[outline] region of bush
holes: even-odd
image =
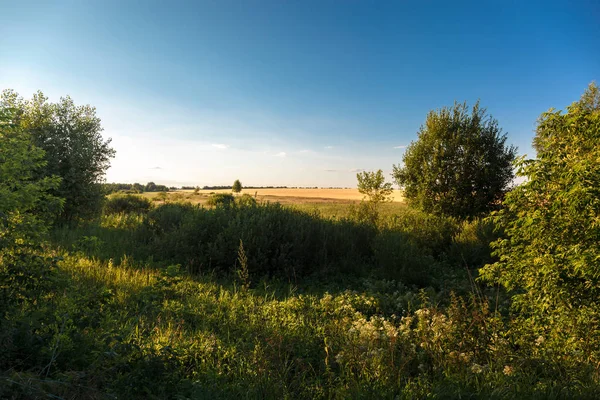
[[[226,193],[215,193],[210,195],[207,201],[207,205],[216,207],[218,206],[227,207],[233,204],[234,204],[235,200],[234,196],[232,194]]]
[[[460,226],[457,220],[453,218],[433,215],[420,211],[412,209],[405,209],[400,213],[389,218],[381,223],[382,230],[394,231],[409,235],[412,241],[431,255],[436,255],[438,258],[445,254],[452,243],[454,237],[460,230]]]
[[[146,213],[152,208],[152,202],[148,199],[141,196],[130,194],[117,194],[106,199],[104,206],[104,214],[133,213]]]
[[[148,216],[141,241],[152,245],[147,247],[147,255],[164,262],[183,265],[194,271],[219,271],[228,273],[235,267],[240,240],[243,240],[250,275],[258,276],[279,274],[293,278],[307,275],[318,270],[326,270],[346,264],[355,264],[372,256],[371,241],[375,231],[371,228],[348,221],[335,221],[322,219],[307,213],[270,204],[253,207],[217,207],[212,210],[189,204],[166,204],[151,211]]]
[[[236,198],[235,200],[237,205],[246,207],[255,206],[257,203],[255,198],[248,194],[243,194],[243,195]]]
[[[520,161],[519,176],[528,177],[526,181],[508,194],[504,202],[504,208],[492,218],[504,231],[504,236],[492,244],[499,261],[481,270],[482,278],[491,283],[502,285],[513,294],[513,303],[523,328],[529,327],[529,332],[521,337],[540,338],[548,356],[573,364],[584,362],[600,364],[600,314],[598,306],[600,295],[600,227],[598,216],[600,211],[600,89],[592,83],[579,101],[568,107],[566,112],[551,110],[543,114],[539,120],[534,145],[537,151],[537,160]]]

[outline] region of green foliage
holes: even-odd
[[[244,207],[249,207],[257,205],[256,199],[250,195],[248,194],[243,194],[242,196],[236,197],[235,201],[237,205]]]
[[[157,185],[157,184],[153,182],[149,182],[143,187],[145,192],[168,192],[169,190],[168,186],[162,185]]]
[[[168,198],[169,197],[167,192],[166,191],[162,191],[158,193],[157,194],[153,199],[153,201],[161,201],[166,202]]]
[[[537,151],[537,159],[519,161],[519,175],[527,178],[525,182],[509,193],[504,202],[504,208],[493,217],[495,222],[506,234],[493,244],[499,262],[486,266],[481,272],[482,278],[489,282],[500,284],[513,293],[514,306],[518,312],[522,339],[540,340],[540,350],[544,349],[546,356],[575,364],[583,353],[587,361],[595,364],[600,361],[600,317],[598,300],[600,296],[600,222],[600,91],[595,84],[591,84],[580,100],[568,107],[566,113],[553,110],[543,113],[538,122],[534,144]]]
[[[276,275],[294,279],[306,276],[319,270],[329,269],[370,257],[371,253],[370,240],[373,230],[349,221],[327,221],[299,211],[284,208],[278,204],[255,206],[237,206],[233,202],[228,206],[218,206],[213,209],[206,209],[188,204],[166,204],[151,211],[140,233],[138,252],[146,251],[142,256],[167,263],[180,264],[192,271],[229,273],[236,264],[239,241],[243,241],[249,269],[255,276]],[[142,243],[152,243],[143,247]]]
[[[109,165],[110,158],[114,157],[115,152],[109,145],[111,139],[104,141],[101,134],[102,130],[100,120],[96,115],[96,109],[88,105],[78,107],[70,97],[63,98],[57,103],[49,103],[47,98],[40,92],[35,93],[30,101],[25,101],[12,91],[8,90],[3,92],[0,102],[2,106],[16,109],[15,122],[30,135],[34,144],[45,152],[45,165],[37,171],[38,178],[56,176],[61,178],[60,185],[51,193],[65,200],[61,215],[62,221],[71,221],[94,216],[100,212],[103,195],[100,183]]]
[[[104,214],[133,213],[144,213],[149,211],[152,206],[152,202],[147,198],[138,195],[128,194],[117,194],[107,198],[104,204]]]
[[[242,185],[240,181],[236,179],[233,184],[232,187],[232,192],[236,193],[240,193],[242,190]]]
[[[125,263],[118,265],[66,254],[57,267],[57,277],[51,290],[43,293],[52,301],[41,302],[38,312],[11,315],[10,329],[1,330],[0,375],[0,398],[215,398],[316,398],[485,398],[502,399],[525,398],[597,398],[600,387],[584,367],[563,371],[540,354],[538,345],[515,346],[503,321],[484,299],[451,296],[446,307],[435,306],[424,293],[411,292],[399,285],[386,289],[387,282],[372,284],[380,290],[399,290],[398,298],[412,299],[414,308],[395,315],[383,313],[380,297],[371,292],[344,290],[333,293],[294,293],[291,287],[259,286],[242,291],[208,277],[191,278],[173,264],[161,271]]]
[[[45,294],[54,282],[54,269],[56,258],[40,254],[40,248],[51,221],[61,211],[62,201],[47,192],[58,187],[61,178],[53,177],[38,177],[38,171],[45,166],[44,151],[34,146],[30,137],[16,122],[16,110],[0,104],[0,370],[5,370],[9,366],[19,366],[18,357],[22,349],[29,347],[18,345],[32,336],[17,329],[22,310],[30,311],[38,302],[43,301]]]
[[[391,183],[386,183],[381,169],[376,172],[371,172],[365,171],[357,174],[357,187],[359,192],[365,196],[370,203],[375,203],[375,204],[383,202],[390,201],[390,196],[393,191]]]
[[[512,146],[506,147],[506,134],[502,134],[497,121],[490,116],[476,103],[470,114],[466,104],[456,104],[452,107],[430,112],[425,123],[418,132],[418,140],[410,144],[403,157],[403,166],[394,166],[394,176],[399,186],[404,189],[404,195],[410,204],[427,212],[442,214],[463,218],[483,214],[495,208],[501,200],[514,176],[512,166],[516,153],[516,148]]]
[[[357,174],[357,187],[359,192],[364,195],[363,201],[357,207],[353,207],[350,212],[351,218],[361,222],[376,224],[379,217],[379,204],[391,201],[390,196],[393,191],[391,183],[386,183],[381,169],[376,172],[361,172]]]
[[[48,193],[51,189],[56,189],[60,182],[60,178],[54,177],[46,177],[38,178],[38,171],[45,167],[44,151],[34,146],[30,136],[15,123],[15,110],[1,106],[0,111],[0,250],[20,246],[34,245],[38,244],[49,225],[49,220],[60,212],[62,201]]]
[[[228,193],[212,193],[209,197],[206,203],[207,205],[217,207],[228,207],[235,203],[235,199],[233,195]]]

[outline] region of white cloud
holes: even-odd
[[[212,144],[213,147],[220,149],[227,149],[229,146],[225,144]]]
[[[407,146],[405,145],[398,145],[400,146],[395,146],[392,148],[397,149],[406,149]]]
[[[277,157],[284,158],[285,158],[287,154],[285,153],[287,152],[282,152],[284,151],[280,152],[274,155]]]
[[[365,169],[355,168],[354,169],[350,169],[349,172],[351,172],[356,173],[365,171]]]
[[[323,148],[328,149],[333,149],[333,146],[326,146]]]

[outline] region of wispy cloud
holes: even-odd
[[[225,144],[212,144],[212,146],[218,149],[227,149],[229,146]]]
[[[333,149],[333,146],[326,146],[323,148],[328,149]]]
[[[163,168],[159,166],[154,166],[156,167],[151,167],[148,169],[156,170],[160,170]]]
[[[284,151],[280,152],[274,155],[277,157],[284,158],[285,158],[287,154],[285,153],[287,152],[282,152]]]
[[[328,172],[337,172],[340,170],[334,169],[326,169],[323,171]]]
[[[400,146],[395,146],[392,148],[397,149],[405,149],[408,147],[405,145],[398,145]]]
[[[355,168],[354,169],[350,169],[349,172],[351,172],[356,173],[365,171],[365,169]]]

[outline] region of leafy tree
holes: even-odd
[[[365,196],[366,196],[369,202],[376,204],[390,200],[390,196],[393,192],[392,183],[386,183],[381,169],[376,172],[370,172],[366,171],[357,174],[357,180],[358,182],[357,187],[359,192]]]
[[[153,192],[157,191],[157,185],[153,182],[148,182],[145,186],[145,191],[148,192]]]
[[[366,171],[357,174],[357,187],[359,192],[365,196],[357,208],[351,208],[351,216],[355,219],[364,222],[376,223],[379,216],[379,212],[378,208],[380,203],[390,201],[390,196],[393,191],[392,184],[386,182],[382,170],[375,172],[370,172]]]
[[[56,213],[60,212],[62,201],[48,193],[51,189],[56,189],[60,183],[60,177],[50,177],[36,178],[37,171],[45,167],[44,151],[34,146],[30,136],[22,130],[16,122],[16,110],[6,107],[0,107],[0,251],[4,249],[37,244],[49,225],[49,221]]]
[[[585,354],[594,365],[600,361],[600,302],[600,89],[592,83],[580,100],[567,107],[566,113],[552,109],[542,114],[539,120],[534,145],[538,155],[534,160],[519,159],[518,175],[528,179],[506,195],[503,209],[493,216],[495,223],[505,231],[505,237],[492,243],[499,261],[482,269],[481,278],[491,283],[500,284],[513,293],[513,304],[520,313],[519,325],[533,328],[535,337],[546,339],[548,344],[553,343],[561,354]]]
[[[59,187],[51,191],[55,196],[65,199],[61,220],[68,221],[91,217],[100,211],[103,198],[103,191],[100,184],[115,152],[109,145],[110,139],[105,141],[101,134],[103,129],[94,107],[88,105],[77,106],[70,97],[61,98],[58,103],[50,103],[41,91],[34,94],[31,100],[25,101],[13,91],[7,90],[2,93],[1,103],[5,107],[16,108],[15,120],[31,137],[35,145],[45,151],[45,165],[37,171],[39,177],[57,176],[61,178]]]
[[[232,189],[233,192],[236,193],[240,193],[242,190],[242,185],[240,181],[236,179],[233,184]]]
[[[516,147],[506,145],[506,134],[502,134],[497,121],[486,114],[486,110],[480,107],[478,101],[469,115],[467,103],[459,104],[455,103],[453,107],[429,112],[425,123],[418,132],[418,140],[410,144],[403,157],[404,166],[394,166],[393,176],[400,187],[404,189],[404,195],[410,204],[427,212],[455,216],[464,218],[487,212],[492,209],[500,202],[514,177],[512,164],[516,154]]]

